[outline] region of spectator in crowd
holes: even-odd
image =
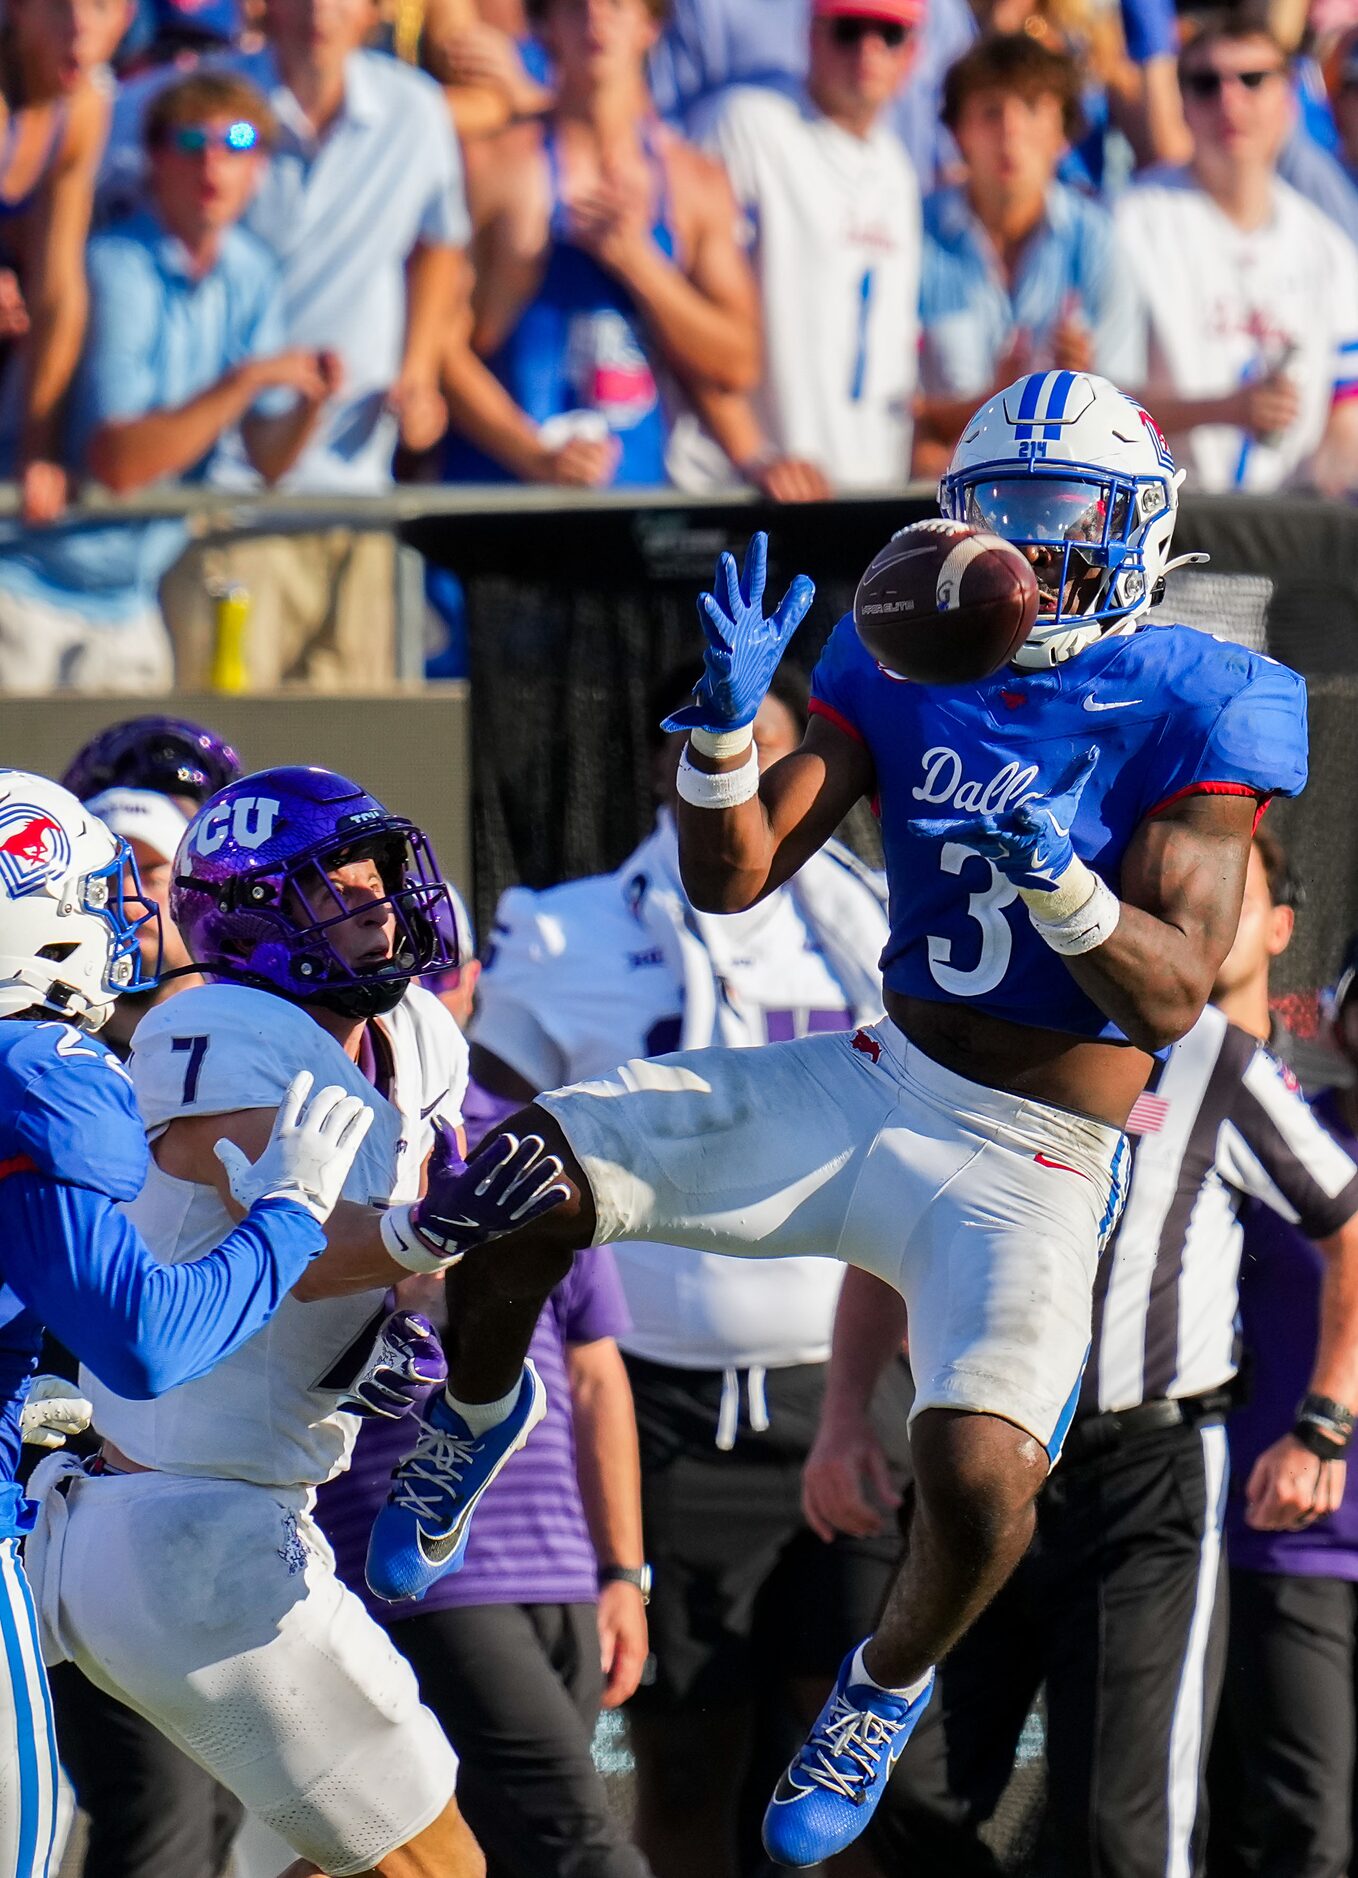
[[[740,1263],[666,1246],[628,1244],[614,1249],[634,1326],[622,1339],[638,1412],[646,1548],[658,1567],[650,1617],[655,1676],[628,1708],[638,1785],[637,1838],[658,1878],[734,1878],[759,1856],[737,1833],[738,1803],[747,1769],[760,1791],[783,1755],[782,1708],[801,1726],[823,1703],[840,1652],[873,1617],[900,1547],[894,1536],[819,1545],[802,1519],[796,1483],[820,1402],[839,1272],[819,1258]],[[752,912],[728,918],[697,914],[682,891],[671,814],[663,807],[653,831],[614,874],[569,883],[541,895],[516,888],[503,897],[471,1035],[475,1081],[511,1105],[628,1057],[714,1043],[753,1043],[851,1026],[875,1012],[881,994],[876,962],[886,930],[877,880],[834,844]],[[755,741],[766,766],[799,742],[806,690],[783,668],[754,724]],[[886,1487],[904,1475],[907,1380],[902,1364],[886,1379],[880,1403]],[[682,735],[658,740],[655,780],[662,802],[672,801]],[[659,686],[649,716],[657,724],[698,674],[685,670]]]
[[[411,1437],[401,1421],[375,1421],[364,1427],[349,1470],[320,1491],[317,1517],[335,1549],[340,1575],[365,1601],[417,1672],[421,1695],[459,1751],[458,1801],[495,1878],[648,1878],[647,1867],[612,1814],[589,1748],[600,1707],[616,1708],[633,1693],[646,1662],[649,1577],[643,1553],[636,1428],[627,1377],[616,1340],[628,1321],[612,1253],[602,1248],[584,1254],[544,1306],[530,1350],[547,1390],[548,1413],[525,1449],[510,1460],[480,1508],[462,1569],[440,1581],[418,1604],[381,1604],[366,1591],[364,1566],[369,1530]],[[425,1294],[402,1286],[406,1304]],[[443,1286],[423,1287],[437,1305]],[[478,1104],[469,1091],[469,1124]]]
[[[259,180],[272,132],[272,114],[255,88],[234,75],[201,73],[179,80],[161,92],[144,119],[150,174],[150,201],[136,216],[93,238],[88,253],[92,317],[72,406],[72,457],[82,469],[116,492],[134,490],[168,476],[201,481],[224,430],[240,422],[249,458],[268,481],[276,480],[299,455],[342,374],[334,355],[283,345],[283,310],[274,261],[238,223]],[[32,693],[59,689],[156,692],[172,683],[170,648],[155,596],[156,582],[185,540],[181,523],[166,521],[32,530],[0,545],[0,689]]]
[[[644,59],[659,29],[663,0],[543,0],[539,23],[556,72],[557,100],[540,144],[516,142],[475,178],[477,292],[454,336],[445,379],[456,432],[446,470],[452,480],[520,479],[584,485],[663,483],[667,427],[660,380],[668,369],[686,389],[701,380],[733,392],[752,389],[760,370],[756,289],[736,238],[736,215],[729,184],[718,165],[654,121],[644,81]]]
[[[131,16],[131,0],[11,0],[0,39],[0,125],[0,340],[19,341],[8,352],[0,394],[0,455],[8,472],[19,476],[23,518],[33,524],[51,521],[66,505],[67,483],[60,445],[64,403],[79,360],[88,310],[84,251],[90,223],[95,174],[110,120],[107,89],[98,78]]]
[[[1281,849],[1256,836],[1240,926],[1221,997],[1155,1069],[1127,1124],[1134,1151],[1126,1205],[1103,1253],[1096,1283],[1091,1354],[1059,1467],[1039,1498],[1037,1537],[1012,1579],[940,1667],[940,1693],[905,1749],[872,1833],[884,1870],[998,1878],[999,1858],[979,1835],[1012,1774],[1017,1744],[1039,1687],[1046,1683],[1047,1870],[1072,1878],[1152,1878],[1201,1872],[1206,1828],[1199,1806],[1220,1681],[1225,1625],[1222,1536],[1227,1459],[1223,1424],[1233,1396],[1241,1206],[1253,1196],[1313,1237],[1326,1268],[1325,1336],[1309,1373],[1312,1390],[1358,1402],[1358,1166],[1334,1146],[1288,1077],[1261,1046],[1268,1033],[1267,974],[1278,934],[1269,875],[1286,876]],[[804,1474],[807,1513],[821,1529],[868,1534],[883,1524],[884,1506],[865,1486],[882,1464],[863,1410],[875,1378],[905,1329],[902,1301],[871,1275],[850,1270],[841,1295],[821,1428]],[[1260,1445],[1250,1485],[1255,1523],[1273,1530],[1312,1521],[1330,1502],[1316,1495],[1315,1462],[1281,1424]],[[1309,1353],[1295,1379],[1305,1389]]]
[[[530,38],[521,3],[492,9],[502,17],[491,19],[470,0],[430,0],[424,7],[418,50],[420,66],[443,85],[455,126],[470,166],[476,143],[512,125],[534,122],[549,110],[553,100],[544,53]]]
[[[1025,373],[1046,368],[1097,372],[1124,386],[1144,377],[1145,363],[1134,285],[1105,210],[1057,180],[1056,169],[1078,126],[1078,72],[1071,59],[1020,33],[981,41],[948,72],[943,118],[956,139],[965,165],[964,179],[925,198],[921,302],[922,346],[919,465],[926,474],[941,470],[976,403]]]
[[[394,444],[427,449],[441,434],[447,419],[438,388],[439,365],[468,229],[459,155],[443,98],[434,81],[387,56],[361,48],[378,21],[374,0],[266,0],[266,48],[239,61],[240,69],[266,93],[280,128],[246,225],[274,254],[281,268],[288,342],[337,356],[344,373],[344,394],[334,399],[283,483],[290,490],[376,495],[390,486]],[[184,686],[205,683],[212,645],[211,591],[240,584],[253,600],[248,662],[253,686],[304,679],[314,690],[388,683],[394,671],[394,544],[389,532],[340,529],[239,542],[191,554],[173,573],[164,592]],[[241,488],[253,480],[237,439],[230,439],[213,471],[213,482]]]
[[[700,125],[701,140],[724,164],[748,223],[763,312],[764,376],[752,397],[703,387],[695,399],[707,425],[738,472],[777,500],[826,498],[833,490],[900,484],[909,476],[917,349],[916,313],[919,291],[919,191],[904,147],[883,117],[909,72],[923,0],[815,0],[806,86],[799,98],[752,85],[725,91]],[[808,262],[814,260],[815,290],[803,291]]]
[[[1335,1383],[1318,1384],[1312,1371],[1333,1358],[1334,1273],[1296,1224],[1255,1207],[1246,1217],[1240,1296],[1241,1327],[1251,1391],[1230,1422],[1232,1477],[1227,1519],[1231,1614],[1223,1710],[1213,1762],[1211,1869],[1214,1878],[1287,1873],[1299,1878],[1343,1878],[1352,1869],[1355,1744],[1355,1651],[1358,1646],[1358,1482],[1346,1480],[1345,1454],[1353,1425],[1354,1393]],[[1334,994],[1334,1031],[1350,1086],[1320,1089],[1312,1101],[1316,1113],[1344,1153],[1358,1158],[1358,1101],[1352,1081],[1358,1066],[1358,940],[1353,940]],[[1259,1520],[1255,1475],[1257,1455],[1294,1427],[1304,1444],[1302,1459],[1322,1517],[1298,1519],[1294,1530],[1274,1530]],[[1316,1171],[1338,1180],[1337,1150]]]
[[[1338,156],[1350,181],[1358,190],[1358,26],[1342,35],[1326,62],[1327,88],[1339,141]]]
[[[1181,53],[1181,86],[1195,153],[1186,172],[1128,190],[1117,204],[1116,222],[1140,298],[1149,364],[1144,398],[1199,489],[1266,490],[1288,483],[1310,483],[1331,493],[1353,486],[1358,468],[1358,253],[1332,222],[1277,176],[1277,160],[1295,111],[1286,55],[1267,24],[1244,11],[1211,20]]]

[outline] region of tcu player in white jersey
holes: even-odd
[[[310,1517],[315,1487],[347,1465],[358,1424],[342,1405],[395,1370],[421,1374],[421,1347],[380,1338],[385,1290],[412,1268],[392,1259],[382,1210],[394,1206],[406,1231],[423,1178],[435,1203],[443,1168],[461,1165],[455,1140],[466,1077],[466,1047],[449,1013],[411,979],[451,962],[452,907],[425,836],[346,779],[318,769],[276,769],[239,780],[210,800],[190,824],[177,857],[171,913],[209,981],[151,1012],[139,1028],[130,1069],[152,1147],[150,1175],[130,1214],[164,1260],[188,1260],[221,1237],[249,1195],[247,1162],[267,1111],[300,1065],[371,1102],[376,1118],[347,1179],[313,1278],[215,1376],[174,1389],[157,1404],[129,1401],[87,1378],[110,1474],[76,1481],[63,1502],[49,1501],[41,1599],[61,1648],[98,1686],[148,1717],[303,1856],[289,1875],[478,1878],[485,1866],[453,1799],[456,1759],[404,1660],[335,1575],[329,1547]],[[461,1466],[471,1481],[489,1477],[542,1413],[540,1384],[527,1377],[524,1410],[492,1455],[462,1427]],[[351,1275],[336,1285],[322,1269],[342,1245]],[[212,1159],[210,1143],[222,1134],[237,1147],[228,1169]],[[449,1436],[442,1457],[459,1465]]]
[[[910,71],[922,0],[815,0],[805,94],[796,98],[756,85],[726,90],[698,124],[699,139],[724,163],[749,226],[750,251],[760,281],[766,367],[752,396],[706,388],[696,395],[700,414],[736,468],[777,500],[821,498],[838,489],[897,485],[909,475],[916,376],[921,229],[920,191],[909,157],[885,116]],[[814,282],[804,277],[814,256]]]

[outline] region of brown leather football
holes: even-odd
[[[926,685],[955,686],[987,678],[1008,663],[1031,631],[1038,612],[1038,585],[1033,569],[1017,549],[997,535],[949,520],[921,522],[898,532],[867,568],[855,594],[853,617],[858,636],[872,656],[891,673]]]

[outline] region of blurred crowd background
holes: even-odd
[[[0,44],[0,469],[18,489],[0,537],[0,694],[201,689],[221,666],[224,631],[235,688],[371,689],[394,675],[393,540],[369,505],[401,484],[714,491],[752,485],[776,502],[804,502],[936,476],[976,404],[1027,370],[1099,371],[1147,404],[1197,492],[1311,490],[1346,499],[1358,483],[1358,25],[1346,0],[1279,0],[1214,14],[1179,14],[1164,0],[493,0],[7,0]],[[184,514],[268,494],[307,500],[244,533],[191,531]],[[463,594],[448,568],[428,580],[431,645],[457,640]],[[101,512],[108,494],[135,502],[134,522]]]

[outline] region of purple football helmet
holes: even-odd
[[[235,749],[215,733],[189,721],[166,716],[146,715],[109,725],[79,750],[63,775],[61,784],[83,801],[111,787],[139,788],[201,802],[241,777],[243,768]]]
[[[189,823],[176,859],[170,909],[194,963],[215,978],[272,990],[296,1002],[311,1003],[354,1017],[373,1017],[395,1008],[409,980],[458,963],[457,940],[449,893],[426,835],[407,819],[393,814],[352,781],[318,767],[284,767],[249,774],[215,795]],[[396,924],[390,956],[363,970],[348,964],[334,942],[337,927],[380,906],[388,908]],[[370,858],[380,873],[385,895],[360,907],[347,905],[326,870]]]

